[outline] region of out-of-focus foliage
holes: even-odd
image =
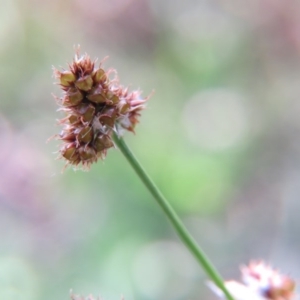
[[[0,236],[0,299],[44,300],[67,299],[71,287],[75,293],[101,295],[105,300],[118,299],[121,293],[128,299],[216,299],[206,287],[204,274],[178,239],[157,206],[118,151],[110,150],[105,161],[93,166],[90,172],[74,172],[71,168],[61,174],[64,162],[56,160],[57,141],[45,142],[60,130],[55,120],[61,117],[51,93],[59,94],[59,88],[53,85],[52,65],[65,67],[74,55],[74,46],[80,44],[82,51],[100,59],[110,55],[104,66],[117,68],[122,84],[142,89],[146,95],[156,90],[136,129],[136,135],[126,134],[126,140],[144,166],[181,216],[183,220],[226,279],[238,276],[237,265],[252,258],[263,258],[296,278],[300,276],[299,208],[300,180],[300,100],[300,3],[292,0],[227,0],[177,1],[115,0],[111,1],[81,0],[68,1],[2,0],[0,4],[0,98]]]

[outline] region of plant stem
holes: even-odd
[[[179,236],[190,251],[196,258],[206,273],[215,284],[221,289],[228,300],[234,300],[224,285],[223,280],[205,254],[197,244],[194,239],[185,227],[174,210],[171,206],[167,200],[162,194],[137,160],[131,151],[128,147],[123,139],[114,134],[114,139],[115,143],[121,151],[142,181],[155,199],[166,215],[174,227]]]

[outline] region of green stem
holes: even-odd
[[[195,257],[212,281],[221,289],[228,300],[234,300],[224,285],[223,280],[205,254],[197,244],[193,238],[187,230],[181,221],[178,216],[169,203],[159,190],[154,183],[147,174],[128,147],[123,139],[114,134],[114,139],[115,143],[121,151],[152,195],[158,203],[168,218],[171,222],[177,232],[179,236],[187,247]]]

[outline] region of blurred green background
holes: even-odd
[[[126,134],[126,141],[157,184],[168,198],[196,239],[225,278],[239,278],[238,266],[252,259],[263,259],[296,278],[300,277],[299,201],[300,189],[300,2],[291,0],[227,0],[171,1],[147,0],[73,1],[1,0],[0,5],[0,139],[0,300],[61,300],[68,299],[70,288],[75,293],[101,295],[104,300],[120,299],[121,293],[128,299],[217,299],[205,285],[206,276],[179,240],[157,205],[142,185],[118,150],[109,151],[107,159],[93,166],[90,172],[74,171],[70,168],[61,174],[65,162],[55,159],[59,143],[53,140],[47,143],[47,139],[61,130],[55,121],[62,117],[51,94],[60,95],[59,87],[53,85],[52,66],[65,67],[73,58],[74,46],[78,45],[93,58],[110,56],[103,66],[117,68],[121,84],[143,89],[145,96],[155,90],[136,130],[136,135]]]

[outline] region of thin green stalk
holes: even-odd
[[[163,210],[166,215],[171,222],[177,232],[179,236],[187,247],[196,258],[206,273],[215,284],[221,289],[228,300],[234,300],[223,284],[223,280],[205,254],[197,244],[195,240],[187,230],[172,207],[153,182],[142,167],[126,144],[123,139],[114,134],[114,140],[116,144],[147,188]]]

